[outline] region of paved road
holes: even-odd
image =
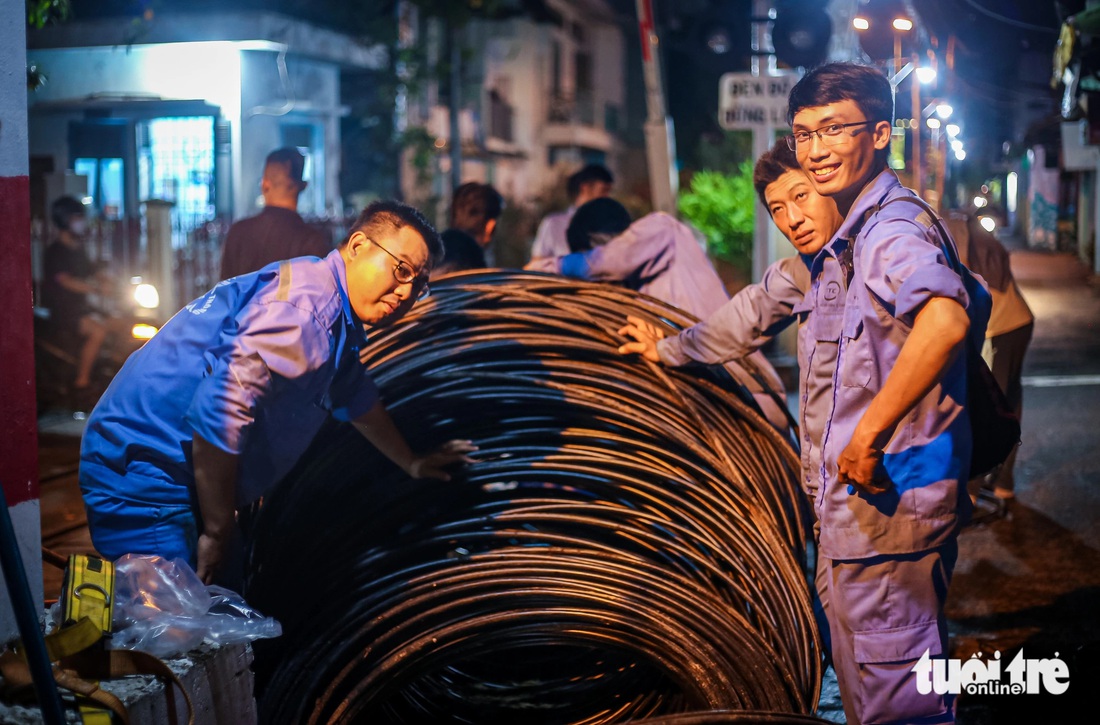
[[[1026,359],[1022,443],[1017,462],[1017,500],[1009,505],[1005,517],[969,527],[960,538],[960,556],[948,602],[953,657],[964,660],[977,653],[988,662],[998,650],[1005,665],[1022,649],[1026,658],[1058,657],[1068,664],[1070,688],[1064,695],[1009,695],[962,697],[958,721],[967,725],[1010,723],[1062,723],[1096,721],[1092,693],[1100,681],[1100,503],[1100,319],[1100,287],[1087,283],[1083,270],[1069,257],[1017,251],[1012,254],[1013,270],[1036,317],[1035,334]]]

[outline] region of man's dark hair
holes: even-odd
[[[278,165],[284,168],[289,178],[299,186],[303,184],[305,157],[296,147],[284,147],[275,150],[268,154],[265,161],[265,167],[271,165]]]
[[[593,248],[593,235],[615,236],[626,230],[632,222],[630,215],[623,205],[611,198],[603,197],[585,203],[574,213],[566,232],[566,236],[571,252],[584,252]]]
[[[822,106],[845,100],[853,100],[872,124],[882,121],[892,124],[894,113],[894,96],[889,79],[876,67],[847,62],[833,62],[812,69],[790,90],[787,117],[788,124],[792,124],[796,114],[803,109]]]
[[[458,229],[449,229],[442,232],[441,236],[444,248],[444,255],[439,267],[439,272],[450,272],[485,268],[487,264],[483,249],[472,236]]]
[[[455,189],[450,214],[450,227],[464,232],[476,238],[482,235],[488,222],[498,218],[503,210],[505,204],[502,196],[492,185],[475,182],[467,182]]]
[[[72,218],[78,216],[86,216],[87,211],[84,205],[77,198],[70,196],[62,196],[57,199],[51,204],[50,211],[50,218],[54,225],[60,230],[68,230]]]
[[[340,246],[346,246],[351,235],[358,231],[362,231],[369,236],[388,230],[396,230],[408,226],[418,233],[424,240],[428,249],[429,263],[432,267],[442,258],[444,250],[440,235],[421,213],[411,206],[395,200],[379,200],[371,203],[363,210],[350,230],[348,237]]]
[[[610,185],[613,184],[613,176],[607,168],[601,164],[594,163],[585,166],[568,177],[566,186],[567,194],[570,200],[574,200],[579,194],[582,186],[588,183],[595,182],[603,182]]]
[[[773,147],[764,153],[756,162],[753,174],[753,183],[761,203],[767,208],[768,204],[765,195],[766,187],[774,182],[789,171],[802,171],[794,151],[789,148],[785,139],[780,139]]]

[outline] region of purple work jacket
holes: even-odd
[[[794,309],[802,303],[810,283],[808,267],[810,259],[797,256],[780,260],[768,267],[759,283],[748,285],[707,318],[677,335],[660,340],[657,346],[663,365],[682,366],[694,361],[706,364],[719,364],[740,359],[753,352],[796,319]],[[813,498],[820,475],[820,444],[822,429],[819,423],[823,416],[806,415],[831,400],[832,365],[835,361],[835,350],[831,356],[822,349],[812,365],[803,353],[804,345],[799,345],[800,443],[803,487]]]
[[[884,449],[883,470],[891,484],[883,494],[869,495],[837,482],[837,459],[851,439],[857,425],[894,366],[920,309],[932,297],[946,297],[968,308],[970,302],[961,279],[949,265],[928,216],[915,204],[897,202],[871,215],[873,209],[888,199],[911,194],[888,169],[875,178],[858,198],[831,243],[818,254],[811,267],[811,290],[794,312],[807,321],[799,328],[799,352],[813,371],[817,354],[836,355],[836,364],[832,365],[831,400],[810,401],[804,417],[822,430],[822,455],[815,506],[819,521],[821,553],[831,559],[860,559],[928,550],[951,540],[971,510],[964,483],[972,449],[966,409],[965,350],[956,358],[942,377],[899,423]],[[985,319],[970,322],[985,326]]]

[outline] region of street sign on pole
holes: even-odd
[[[751,73],[726,73],[721,77],[719,87],[719,125],[726,130],[751,130],[753,135],[753,158],[757,159],[771,148],[778,130],[787,128],[786,116],[789,91],[801,77],[797,72],[785,71],[767,75],[755,75]],[[768,265],[775,261],[774,246],[771,241],[773,235],[777,233],[766,214],[756,213],[754,219],[752,274],[754,281],[760,281]]]
[[[725,73],[720,79],[719,90],[719,124],[725,130],[754,130],[766,127],[781,128],[787,126],[786,115],[789,91],[800,77],[796,72],[783,72],[777,75],[755,76],[750,73]]]

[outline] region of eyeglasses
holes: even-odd
[[[392,272],[395,280],[400,284],[412,284],[418,299],[422,299],[428,296],[430,292],[426,277],[419,274],[415,271],[405,262],[370,237],[366,237],[367,240],[391,257],[396,263]]]
[[[785,137],[788,148],[793,152],[801,148],[808,148],[814,136],[818,136],[823,144],[830,146],[838,145],[849,136],[843,134],[844,129],[851,127],[865,125],[873,122],[869,120],[842,124],[830,124],[812,131],[799,131]]]

